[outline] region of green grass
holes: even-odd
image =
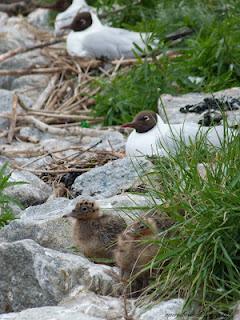
[[[10,207],[11,204],[14,204],[20,206],[20,203],[15,199],[5,193],[6,189],[9,187],[25,183],[23,182],[11,182],[10,179],[11,174],[7,172],[7,162],[0,167],[0,228],[7,224],[12,220],[16,218],[15,217]]]
[[[114,79],[101,80],[97,84],[101,86],[101,91],[96,96],[96,102],[95,115],[100,116],[105,115],[105,125],[120,124],[131,119],[138,112],[144,109],[151,109],[155,110],[157,97],[162,93],[178,94],[202,91],[211,92],[239,85],[240,75],[240,48],[239,44],[240,32],[238,25],[240,10],[237,1],[206,1],[201,2],[194,0],[172,1],[156,1],[155,5],[149,6],[139,5],[135,7],[135,21],[131,9],[127,8],[121,12],[121,19],[116,15],[110,15],[111,21],[115,25],[142,32],[153,31],[155,38],[160,39],[159,48],[163,53],[170,49],[176,50],[182,55],[175,59],[164,58],[160,60],[149,63],[142,59],[133,67],[120,72]],[[163,40],[166,35],[182,27],[187,27],[194,30],[194,34],[180,43],[172,44]],[[202,81],[198,84],[189,81],[190,76],[201,77]]]
[[[171,229],[170,236],[164,237],[164,232],[160,233],[158,242],[159,248],[159,253],[150,266],[157,272],[156,278],[148,289],[150,296],[146,297],[147,301],[160,300],[179,297],[186,299],[186,312],[190,306],[196,305],[197,319],[231,319],[235,304],[240,300],[240,227],[239,223],[240,215],[240,167],[239,163],[240,157],[240,135],[231,137],[227,134],[224,141],[219,149],[207,146],[203,138],[187,147],[183,142],[179,142],[179,151],[175,156],[169,155],[169,159],[155,158],[153,171],[148,176],[148,191],[146,195],[154,198],[163,200],[163,204],[159,205],[153,204],[151,209],[155,209],[156,212],[165,212],[176,223]],[[202,178],[199,174],[197,167],[198,163],[204,163],[206,170],[206,179]]]

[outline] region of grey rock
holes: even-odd
[[[72,186],[73,192],[77,195],[90,196],[96,199],[107,198],[113,196],[140,184],[140,178],[144,173],[146,171],[150,170],[151,166],[151,162],[144,160],[134,161],[128,158],[125,158],[117,160],[108,163],[103,166],[95,168],[86,173],[83,174],[75,179],[74,183]]]
[[[21,47],[30,46],[35,44],[36,40],[36,34],[34,34],[34,31],[32,27],[27,23],[26,22],[24,18],[20,17],[12,17],[6,20],[6,16],[5,18],[3,18],[5,22],[2,28],[1,27],[0,38],[0,53],[3,53],[9,50],[16,49],[14,48]]]
[[[37,319],[46,320],[87,320],[91,319],[95,320],[99,319],[100,320],[123,320],[127,318],[124,315],[124,305],[121,299],[110,297],[97,295],[89,292],[81,292],[66,298],[56,307],[45,307],[26,310],[19,313],[0,315],[0,320],[39,320]],[[133,317],[134,320],[178,320],[177,316],[181,311],[183,304],[183,300],[179,299],[174,299],[172,300],[162,302],[150,308],[143,307],[141,308],[134,306],[135,302],[134,300],[128,300],[127,307],[128,315]],[[187,315],[184,319],[188,319]]]
[[[37,40],[41,32],[26,22],[25,18],[14,17],[10,17],[1,29],[0,34],[0,54],[19,47],[26,47],[35,45],[39,43]],[[15,56],[1,63],[0,64],[0,69],[4,69],[13,70],[21,68],[29,68],[33,67],[37,65],[40,66],[48,63],[48,59],[42,55],[40,50],[36,50],[19,55]],[[0,88],[11,90],[12,81],[16,78],[13,76],[0,76]]]
[[[49,63],[48,59],[44,56],[42,55],[40,50],[35,50],[19,55],[7,60],[0,64],[0,69],[14,70],[17,69],[25,69],[29,68],[40,67],[48,64]],[[20,82],[13,84],[13,82],[16,78],[16,76],[1,76],[0,79],[0,88],[11,90],[12,90],[12,86],[14,85],[14,87],[18,85],[18,87],[17,91],[22,93],[26,93],[31,97],[31,93],[25,86],[25,92],[24,92],[24,88],[20,92],[19,86],[22,83]],[[31,85],[31,90],[35,91],[36,93],[37,89],[37,86],[33,83],[32,87]],[[33,77],[34,80],[35,79],[39,77],[39,79],[46,78],[48,78],[48,76],[41,76],[37,75],[37,77]],[[26,82],[26,78],[22,78],[24,79],[23,84]],[[31,80],[32,77],[33,76],[29,76]],[[23,47],[25,47],[24,44]],[[1,43],[1,38],[0,41]]]
[[[97,145],[94,149],[100,150],[111,151],[117,151],[117,152],[126,150],[125,149],[125,145],[126,141],[124,137],[120,132],[114,131],[108,131],[110,132],[106,133],[102,136],[101,137],[92,139],[90,146],[92,146],[99,142],[99,141],[103,141],[101,143]]]
[[[114,196],[110,198],[103,199],[99,199],[98,202],[101,208],[105,213],[110,214],[121,216],[127,223],[131,223],[135,219],[146,211],[143,210],[144,206],[147,209],[151,208],[155,203],[160,203],[160,201],[156,199],[154,200],[146,195],[140,195],[128,193],[122,193],[124,194]]]
[[[164,106],[170,123],[183,123],[184,121],[189,122],[193,122],[197,123],[202,117],[202,114],[190,113],[182,113],[178,110],[182,107],[184,107],[187,105],[192,105],[201,102],[204,98],[213,96],[217,98],[220,98],[224,96],[227,96],[240,99],[240,88],[232,88],[224,90],[210,94],[198,93],[192,93],[186,94],[179,96],[174,96],[167,94],[163,94],[160,98],[158,102],[158,107],[159,113],[161,116],[163,106]],[[240,120],[240,108],[239,110],[226,112],[228,119],[229,123],[238,123]]]
[[[237,302],[235,308],[234,309],[233,316],[233,320],[240,320],[240,306],[239,302]]]
[[[43,248],[31,240],[23,240],[18,242],[8,243],[0,243],[0,254],[1,258],[0,263],[1,274],[0,283],[0,312],[3,313],[10,310],[14,312],[23,310],[27,308],[55,305],[71,292],[73,288],[80,285],[84,288],[103,295],[114,294],[113,283],[113,279],[107,274],[112,268],[101,265],[96,265],[90,262],[85,258],[70,254],[65,254],[49,249]]]
[[[6,189],[5,193],[13,197],[22,203],[25,207],[32,205],[40,204],[47,200],[52,191],[51,187],[45,183],[39,178],[33,174],[27,171],[21,170],[14,170],[11,175],[9,180],[12,182],[26,182],[26,184],[22,184],[11,186]]]
[[[24,239],[31,239],[45,247],[59,250],[64,252],[71,251],[71,247],[73,246],[72,235],[72,229],[70,221],[61,217],[65,214],[69,213],[72,210],[73,206],[72,202],[65,198],[59,198],[47,202],[41,205],[30,207],[21,213],[21,219],[14,220],[2,229],[0,231],[0,238],[6,241],[11,242]]]
[[[12,109],[13,99],[13,92],[7,90],[1,89],[0,90],[0,113],[4,113],[8,112],[10,113]],[[0,118],[0,129],[2,129],[4,130],[8,128],[9,122],[8,120],[1,117]],[[31,105],[31,103],[29,99],[20,95],[20,97],[26,105],[28,107],[32,106]]]
[[[14,313],[6,315],[0,315],[0,320],[10,319],[15,320],[39,320],[37,319],[46,320],[102,320],[112,319],[119,320],[123,320],[123,305],[120,299],[111,297],[104,296],[100,296],[90,292],[79,292],[76,297],[72,296],[68,298],[61,302],[59,306],[53,307],[45,307],[25,310],[19,313]]]
[[[9,91],[0,89],[0,112],[2,113],[6,112],[10,112],[12,107],[13,99],[13,94]],[[8,120],[3,118],[0,118],[0,128],[2,129],[6,129],[8,126]]]
[[[28,309],[18,313],[12,313],[8,314],[0,315],[0,320],[55,320],[98,320],[102,318],[96,317],[88,316],[84,313],[81,313],[77,310],[73,308],[74,309],[67,309],[63,307],[44,307],[40,308]]]
[[[3,25],[6,25],[8,19],[8,15],[6,13],[2,12],[0,12],[0,26],[1,28],[5,26]]]
[[[36,143],[39,142],[42,136],[41,133],[41,131],[36,128],[32,127],[22,127],[19,132],[19,136],[23,138],[25,142],[26,141],[35,141]]]
[[[171,300],[162,302],[154,306],[148,310],[145,308],[138,309],[136,313],[137,319],[142,320],[165,320],[167,319],[172,320],[176,320],[180,318],[177,316],[181,314],[184,302],[182,299],[173,299]],[[188,319],[190,320],[190,317],[184,315],[184,319]]]
[[[78,311],[83,313],[87,316],[93,316],[97,317],[101,319],[114,319],[118,320],[123,319],[124,311],[124,306],[121,299],[117,298],[97,295],[91,292],[78,292],[78,290],[73,290],[69,296],[65,298],[61,301],[59,305],[71,309],[75,307]],[[134,300],[128,300],[127,307],[130,314],[134,309]]]
[[[49,30],[49,23],[48,25],[49,20],[49,16],[50,10],[46,9],[42,9],[40,8],[35,10],[28,15],[27,19],[29,23],[36,27],[38,27]]]
[[[97,317],[88,316],[87,317],[85,313],[81,313],[77,310],[73,309],[67,309],[63,307],[41,307],[43,308],[38,308],[28,309],[23,311],[19,313],[12,313],[8,314],[0,315],[0,320],[54,320],[98,320],[101,318]]]
[[[27,76],[22,76],[13,80],[11,84],[11,90],[15,90],[13,91],[18,94],[22,94],[27,97],[34,103],[37,99],[40,93],[45,89],[49,82],[50,78],[49,76],[45,75],[25,75]]]

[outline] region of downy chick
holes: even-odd
[[[135,222],[131,225],[127,227],[125,231],[120,235],[118,236],[118,240],[117,247],[114,253],[116,263],[120,269],[121,273],[121,278],[123,282],[127,282],[133,276],[135,283],[136,281],[140,282],[142,287],[145,287],[148,281],[150,275],[149,271],[141,271],[154,257],[158,251],[158,246],[152,243],[148,243],[147,240],[152,240],[157,234],[158,229],[155,220],[152,218],[144,218],[139,221]]]
[[[104,214],[101,211],[99,206],[96,201],[86,200],[80,200],[70,214],[63,216],[66,217],[70,217],[74,218],[73,235],[73,239],[76,245],[80,250],[86,257],[95,258],[113,258],[113,251],[116,246],[117,236],[126,228],[126,224],[123,218],[116,216]]]

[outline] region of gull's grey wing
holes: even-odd
[[[93,57],[110,59],[108,60],[120,59],[121,57],[130,58],[134,57],[133,49],[135,48],[133,43],[135,43],[142,48],[144,47],[144,43],[139,35],[140,34],[133,33],[126,30],[120,29],[121,32],[118,32],[119,29],[116,30],[112,30],[112,28],[107,28],[109,29],[104,30],[94,33],[88,35],[83,41],[83,45],[86,50]],[[127,31],[126,33],[122,31]]]

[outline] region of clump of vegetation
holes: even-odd
[[[179,56],[173,59],[166,57],[148,63],[146,59],[140,59],[136,65],[121,72],[114,79],[100,80],[101,91],[96,96],[97,105],[95,110],[97,116],[105,115],[105,124],[120,124],[131,119],[138,112],[144,109],[155,109],[157,97],[162,93],[175,94],[200,91],[211,92],[238,85],[240,77],[240,48],[237,44],[240,36],[240,31],[237,27],[239,18],[240,9],[235,1],[213,1],[205,0],[204,2],[184,0],[176,4],[176,1],[156,1],[148,5],[142,0],[135,7],[134,13],[127,7],[121,11],[120,20],[118,14],[109,16],[114,25],[124,27],[142,32],[153,31],[155,38],[160,39],[159,48],[163,54],[170,50],[178,51]],[[164,40],[167,34],[184,27],[190,28],[195,32],[181,42],[172,43]],[[135,18],[135,22],[131,21],[135,13]],[[126,1],[117,2],[123,5]]]
[[[160,69],[160,66],[146,62],[142,64],[135,66],[128,72],[121,72],[110,84],[105,81],[105,85],[104,94],[101,94],[96,97],[96,106],[95,110],[98,115],[105,117],[105,124],[114,125],[126,122],[130,120],[132,115],[134,115],[140,111],[138,110],[148,109],[156,111],[157,101],[159,94],[158,85],[163,82],[163,76]],[[149,77],[154,81],[149,86]]]
[[[206,145],[204,137],[187,147],[182,141],[179,145],[179,152],[175,155],[169,155],[169,159],[155,158],[154,168],[148,176],[148,192],[153,198],[162,200],[163,204],[153,204],[153,209],[160,214],[164,211],[175,223],[171,228],[159,234],[159,240],[155,241],[159,246],[159,252],[149,267],[156,271],[157,276],[148,289],[150,300],[175,298],[180,296],[186,300],[186,308],[195,304],[198,311],[198,319],[230,319],[236,304],[240,299],[240,285],[239,281],[240,271],[240,227],[238,222],[240,217],[240,206],[239,202],[240,188],[239,158],[240,140],[240,135],[229,136],[226,131],[226,137],[219,149]],[[199,163],[204,169],[201,175],[199,169]]]
[[[10,207],[10,204],[16,204],[20,206],[19,202],[10,196],[8,196],[5,192],[7,188],[16,185],[24,183],[22,182],[13,182],[9,181],[11,174],[7,173],[7,162],[0,167],[0,228],[7,224],[8,223],[12,220],[16,218],[15,217]]]

